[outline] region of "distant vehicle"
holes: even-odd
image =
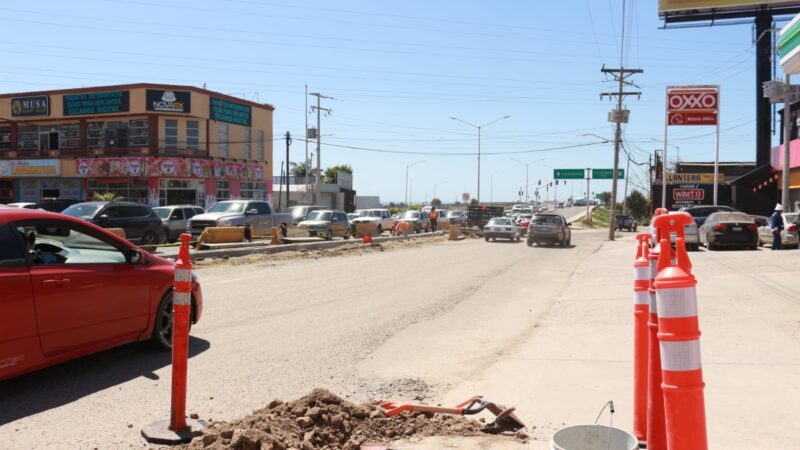
[[[173,242],[178,240],[180,234],[188,232],[188,221],[196,215],[206,213],[202,207],[194,205],[171,205],[169,206],[156,207],[152,209],[161,219],[164,226],[166,238],[166,242]]]
[[[693,218],[698,227],[701,227],[709,215],[716,212],[738,212],[733,208],[728,206],[720,205],[712,206],[714,205],[700,205],[694,206],[680,208],[679,211],[689,213]]]
[[[390,213],[388,209],[378,208],[368,209],[361,210],[360,216],[354,219],[353,223],[357,225],[360,224],[375,224],[379,235],[383,233],[383,231],[390,231],[392,226],[393,221]]]
[[[461,225],[465,223],[466,217],[466,212],[459,210],[449,210],[447,212],[446,219],[452,224],[456,224]]]
[[[576,199],[573,203],[573,206],[577,207],[582,206],[586,206],[589,204],[588,203],[587,199],[583,198],[578,198],[580,199]]]
[[[156,245],[166,241],[166,234],[160,217],[148,206],[130,202],[119,202],[95,201],[91,202],[77,203],[65,209],[62,214],[86,220],[104,228],[123,228],[126,237],[129,241],[143,245]]]
[[[527,229],[533,216],[534,215],[529,213],[525,213],[518,216],[517,223],[520,229],[521,234],[524,236],[527,234]]]
[[[558,209],[563,209],[565,206],[565,202],[561,201],[559,202],[557,202],[556,207]]]
[[[6,206],[14,208],[25,209],[38,209],[37,205],[36,203],[28,202],[18,202],[16,203],[8,203]]]
[[[351,233],[351,228],[346,214],[342,211],[330,210],[316,210],[311,213],[308,219],[299,223],[298,227],[306,229],[311,237],[323,237],[328,240],[332,240],[333,237],[342,237],[345,239],[350,239]]]
[[[528,230],[527,245],[532,246],[535,242],[538,246],[541,243],[550,243],[557,244],[563,247],[568,247],[571,243],[571,234],[570,225],[572,224],[567,222],[563,215],[554,213],[535,214],[530,222]]]
[[[430,229],[430,221],[429,216],[427,212],[422,211],[406,210],[400,218],[400,222],[406,222],[410,224],[412,228],[411,228],[415,233],[419,233],[423,231],[428,232]]]
[[[708,215],[703,224],[699,229],[700,243],[705,246],[710,250],[714,250],[724,246],[739,246],[746,247],[753,250],[757,249],[759,240],[758,229],[753,217],[744,213],[738,212],[716,212]]]
[[[524,207],[524,205],[520,204],[516,204],[512,206],[512,211],[516,211],[515,212],[523,209]]]
[[[487,224],[484,227],[484,234],[485,240],[487,243],[490,239],[494,241],[498,238],[502,238],[517,242],[521,240],[521,236],[519,227],[512,219],[504,217],[496,217],[489,220]]]
[[[36,210],[0,208],[0,290],[3,294],[0,312],[4,324],[0,329],[0,381],[69,360],[131,342],[149,340],[155,347],[166,350],[172,348],[172,293],[175,277],[175,264],[144,251],[112,233],[86,221],[71,216]],[[196,323],[201,317],[203,304],[201,288],[196,278],[191,277],[191,322]]]
[[[467,221],[466,225],[469,227],[474,227],[483,228],[490,219],[496,217],[504,217],[504,208],[500,206],[476,205],[468,206],[467,217]],[[518,210],[512,212],[517,213],[519,212],[519,207]]]
[[[616,215],[616,229],[622,231],[623,229],[632,232],[636,232],[637,228],[637,225],[635,220],[632,216],[628,215],[618,214],[620,215]]]
[[[208,209],[206,213],[197,215],[190,219],[188,230],[194,236],[200,235],[206,227],[240,227],[249,226],[252,234],[265,236],[270,235],[273,227],[279,228],[281,235],[285,237],[292,219],[290,213],[276,213],[268,202],[256,200],[227,200],[216,203]]]
[[[306,220],[312,212],[317,210],[328,209],[326,207],[318,205],[297,205],[289,207],[288,212],[291,216],[292,224],[295,225],[299,224],[302,221]]]
[[[800,242],[798,238],[798,231],[796,225],[798,213],[783,213],[782,215],[784,222],[784,230],[781,231],[781,244],[783,248],[792,248],[797,249]],[[768,217],[762,216],[753,216],[755,222],[758,227],[759,245],[764,246],[771,246],[773,238],[771,229],[768,224]]]

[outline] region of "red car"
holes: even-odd
[[[166,350],[172,346],[172,288],[174,280],[174,263],[148,253],[106,230],[83,220],[60,214],[36,210],[1,208],[0,213],[0,381],[18,375],[130,342],[148,340],[157,347]],[[193,276],[192,287],[192,323],[196,323],[201,316],[203,303],[200,285]]]
[[[520,235],[525,236],[527,232],[528,228],[529,225],[532,218],[532,215],[528,214],[521,214],[517,220],[517,223],[520,229]]]

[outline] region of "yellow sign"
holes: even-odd
[[[748,0],[659,0],[659,15],[681,13],[698,13],[709,12],[713,10],[720,11],[731,11],[744,10],[765,9],[769,11],[770,7],[797,6],[800,2],[796,1],[776,0],[762,0],[758,1]]]
[[[713,173],[667,173],[667,183],[705,184],[712,184],[714,179]],[[724,174],[720,173],[718,175],[718,182],[724,182]]]
[[[61,174],[61,167],[60,160],[53,159],[47,160],[8,160],[0,161],[0,177],[29,177],[58,176]]]

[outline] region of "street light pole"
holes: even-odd
[[[439,183],[434,184],[433,195],[434,200],[436,197],[436,190],[439,185],[446,184],[447,182],[448,181],[444,181]],[[432,204],[433,202],[433,198],[431,202]]]
[[[409,187],[408,180],[409,172],[409,168],[419,164],[425,162],[425,160],[422,160],[406,166],[405,191],[405,204],[408,208],[409,204]]]
[[[481,165],[480,161],[481,151],[481,134],[482,128],[486,127],[492,124],[501,120],[506,119],[510,117],[510,115],[506,115],[506,116],[498,118],[494,120],[483,125],[475,125],[471,123],[455,117],[449,117],[450,119],[458,121],[477,129],[478,131],[478,153],[477,158],[478,164],[477,173],[478,177],[477,182],[477,200],[480,204],[480,171]]]
[[[526,184],[525,193],[525,200],[526,206],[529,202],[529,190],[528,192],[529,181],[528,177],[529,173],[529,165],[542,161],[547,158],[541,158],[529,163],[524,162],[514,158],[508,158],[513,161],[525,165],[526,169],[526,173],[525,186]]]

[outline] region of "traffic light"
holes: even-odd
[[[538,184],[540,187],[542,183],[541,180],[538,180]]]

